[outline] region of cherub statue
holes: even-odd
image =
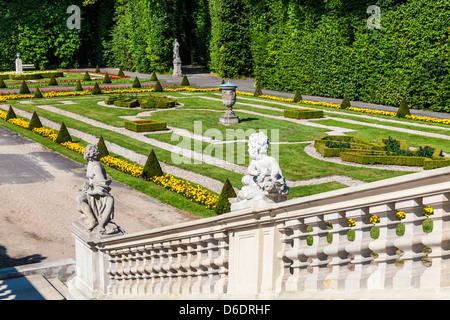
[[[82,212],[82,219],[90,232],[91,231],[98,226],[98,233],[102,235],[107,234],[111,234],[119,232],[119,229],[117,225],[111,221],[114,215],[114,198],[109,194],[111,181],[108,179],[104,168],[98,159],[99,151],[98,147],[95,145],[88,145],[84,150],[84,158],[88,161],[87,170],[87,176],[89,179],[89,183],[85,182],[80,193],[76,198],[78,211]]]
[[[287,195],[290,189],[286,186],[286,182],[281,169],[276,159],[267,155],[270,142],[267,136],[263,132],[250,134],[248,146],[249,154],[252,160],[248,168],[248,174],[242,178],[243,187],[242,188],[237,195],[236,202],[238,203],[247,200],[260,200],[269,203],[274,202],[270,198]],[[237,208],[238,206],[233,206]]]

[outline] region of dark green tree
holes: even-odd
[[[112,82],[108,74],[109,73],[106,73],[104,78],[103,81],[104,84],[108,84],[112,83]]]
[[[109,153],[105,143],[104,140],[103,136],[101,135],[97,144],[97,146],[99,150],[99,154],[98,159],[100,159],[106,156],[109,156]]]
[[[91,81],[91,79],[90,75],[88,71],[86,71],[83,78],[83,81]]]
[[[217,214],[221,214],[225,213],[230,212],[230,208],[231,206],[229,202],[229,198],[235,198],[236,194],[231,184],[228,179],[226,179],[217,203],[214,209],[216,213]]]
[[[23,81],[20,88],[19,93],[22,94],[30,94],[30,91],[24,79]]]
[[[157,76],[155,72],[153,72],[151,76],[150,81],[157,81],[158,80]]]
[[[405,118],[406,115],[411,115],[410,112],[410,110],[405,98],[403,98],[398,109],[396,116],[399,118]]]
[[[136,76],[133,82],[132,87],[133,88],[141,88],[141,84],[137,76]]]
[[[52,86],[58,86],[58,83],[56,79],[54,74],[52,74],[50,78],[49,84],[47,85]]]
[[[340,109],[346,109],[350,107],[351,107],[350,101],[347,95],[345,94],[343,99],[340,105]]]
[[[83,88],[80,81],[78,80],[76,84],[75,91],[83,91]]]
[[[97,64],[95,71],[95,73],[100,73],[101,72],[99,67]]]
[[[37,111],[34,111],[29,123],[29,130],[33,130],[35,128],[39,128],[43,127],[43,126],[36,112]]]
[[[92,90],[92,94],[102,94],[102,92],[97,82],[96,81]]]
[[[36,87],[36,89],[34,93],[34,98],[43,98],[43,96],[39,88],[40,87]]]
[[[160,80],[158,80],[155,85],[154,90],[156,92],[163,92],[163,89],[159,81]]]
[[[181,83],[182,86],[189,86],[190,84],[190,83],[186,75],[184,75],[182,80]]]
[[[4,81],[3,78],[0,77],[0,88],[7,88],[7,86]]]
[[[158,176],[162,176],[163,174],[161,167],[155,153],[153,149],[152,149],[143,169],[142,176],[141,176],[143,180],[149,180],[153,177]]]
[[[296,88],[295,94],[293,100],[294,103],[297,103],[301,101],[302,100],[304,99],[302,97],[299,90],[297,89]]]
[[[125,75],[123,71],[122,67],[120,67],[118,72],[118,76],[120,76],[121,77]]]
[[[255,88],[254,95],[256,97],[258,97],[263,94],[261,89],[258,83]]]
[[[63,122],[58,133],[57,137],[55,141],[56,143],[60,144],[70,141],[68,142],[72,142],[72,139],[70,134],[69,133],[67,128]]]
[[[11,105],[10,105],[6,116],[5,121],[8,121],[10,119],[17,118],[17,117]]]

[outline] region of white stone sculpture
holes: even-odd
[[[270,142],[268,138],[263,132],[250,134],[248,148],[249,154],[252,160],[248,168],[248,174],[242,178],[243,188],[238,192],[237,197],[231,205],[231,211],[252,207],[258,207],[273,203],[284,201],[289,191],[289,187],[287,187],[285,179],[277,160],[272,157],[267,155]]]
[[[173,55],[173,72],[172,76],[175,77],[181,77],[182,75],[181,64],[181,60],[179,52],[179,47],[180,47],[179,43],[176,38],[174,42]]]
[[[20,58],[20,53],[17,53],[17,58],[15,62],[16,70],[16,74],[22,74],[23,72],[23,67],[22,60]]]
[[[86,175],[89,179],[89,183],[84,183],[83,188],[80,193],[76,198],[78,211],[82,213],[80,221],[86,226],[89,231],[93,231],[98,225],[98,234],[102,235],[118,233],[120,230],[118,226],[111,221],[114,215],[114,198],[109,194],[111,181],[107,177],[106,171],[98,159],[99,151],[97,145],[88,145],[84,150],[84,157],[88,162]]]

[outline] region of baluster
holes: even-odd
[[[145,295],[147,292],[147,288],[150,277],[150,275],[147,271],[146,268],[149,262],[150,256],[148,250],[145,246],[141,246],[140,248],[139,246],[140,254],[140,263],[137,270],[140,276],[141,282],[138,289],[138,295]]]
[[[117,289],[117,295],[123,295],[124,293],[124,288],[126,280],[126,275],[124,271],[127,265],[126,254],[124,249],[117,250],[118,254],[118,259],[117,278],[118,282]]]
[[[317,290],[322,288],[319,288],[319,283],[322,285],[324,276],[323,271],[326,268],[321,268],[322,265],[326,264],[326,258],[324,263],[320,258],[322,251],[321,243],[319,234],[320,230],[318,225],[322,222],[319,216],[312,216],[304,219],[304,223],[303,230],[304,234],[303,237],[307,237],[302,241],[305,241],[307,245],[304,249],[304,254],[307,258],[308,265],[307,268],[307,274],[305,280],[305,290]],[[322,280],[319,279],[322,277]]]
[[[191,266],[194,270],[193,275],[193,281],[191,287],[191,293],[194,294],[200,294],[201,292],[201,286],[202,276],[203,272],[201,268],[201,262],[203,258],[203,251],[202,242],[201,242],[199,237],[195,237],[191,239],[193,245],[195,245],[193,252],[195,252],[196,258],[191,264]]]
[[[395,216],[395,204],[393,203],[369,207],[369,212],[370,216],[377,215],[381,221],[373,226],[379,227],[379,236],[376,240],[371,238],[368,245],[371,252],[372,260],[366,271],[367,281],[367,289],[384,289],[385,285],[387,264],[388,257],[387,257],[388,233],[389,216]]]
[[[163,270],[165,275],[164,279],[164,283],[162,289],[162,293],[167,294],[171,292],[171,287],[173,283],[174,279],[174,271],[172,267],[173,261],[173,249],[170,242],[165,242],[164,244],[163,242],[164,258],[164,263],[162,267],[162,271]]]
[[[327,225],[328,233],[331,235],[329,239],[331,243],[329,243],[327,237],[327,245],[324,246],[323,251],[327,256],[328,263],[327,266],[327,271],[329,272],[325,277],[322,285],[324,290],[337,290],[339,286],[340,269],[341,259],[339,255],[343,248],[342,241],[339,234],[341,228],[340,221],[343,221],[345,214],[343,211],[338,213],[332,213],[323,215],[324,221]],[[342,223],[346,223],[345,221]]]
[[[214,292],[214,284],[217,279],[216,275],[217,275],[218,268],[213,264],[214,259],[216,258],[218,253],[217,244],[217,240],[214,239],[212,234],[207,236],[203,236],[205,252],[204,257],[201,262],[202,267],[205,271],[205,279],[202,283],[201,288],[201,292],[204,294],[210,294]]]
[[[172,265],[171,267],[173,271],[173,277],[171,289],[171,294],[180,294],[184,275],[182,268],[183,254],[183,247],[180,240],[176,240],[171,242],[172,252]]]
[[[154,244],[155,256],[155,264],[153,265],[154,279],[154,294],[162,294],[162,290],[164,282],[164,272],[163,268],[164,260],[164,252],[161,243],[156,243]]]
[[[394,241],[394,246],[396,249],[397,258],[394,264],[397,266],[397,270],[394,275],[392,281],[392,285],[393,289],[407,289],[412,287],[413,257],[414,227],[414,222],[417,222],[418,217],[421,221],[422,209],[421,199],[411,199],[413,200],[400,201],[395,204],[395,210],[398,211],[402,210],[406,213],[407,219],[405,219],[405,234],[401,237],[396,238]]]
[[[118,255],[116,254],[117,250],[110,250],[105,252],[105,254],[108,254],[109,258],[108,257],[109,263],[109,267],[107,271],[109,275],[109,282],[107,290],[107,294],[110,295],[116,295],[117,293],[117,288],[118,278],[119,276],[117,272],[118,272]]]
[[[438,288],[442,286],[441,280],[445,278],[441,271],[443,268],[442,264],[443,249],[442,251],[443,239],[447,239],[444,224],[446,223],[444,219],[448,212],[445,210],[449,208],[450,194],[441,194],[425,197],[422,200],[422,206],[431,206],[435,212],[429,217],[433,222],[432,232],[426,233],[422,231],[421,242],[424,255],[421,260],[422,263],[425,268],[419,278],[419,282],[418,286],[421,288]]]
[[[304,283],[307,273],[307,267],[308,263],[304,254],[304,251],[307,245],[305,236],[302,238],[303,233],[302,228],[304,228],[303,224],[298,220],[291,221],[286,221],[286,228],[289,228],[291,235],[286,237],[285,241],[289,241],[292,247],[286,251],[284,257],[292,261],[292,263],[290,266],[290,270],[291,276],[288,277],[285,283],[286,291],[301,291],[305,289]]]
[[[281,273],[276,282],[276,292],[278,293],[282,292],[287,291],[286,287],[286,283],[288,279],[291,275],[291,266],[293,262],[290,258],[287,257],[287,253],[292,247],[292,241],[291,236],[293,232],[291,228],[286,227],[285,221],[277,224],[277,228],[281,235],[280,241],[281,245],[280,252],[278,253],[278,257],[282,263],[282,269]]]
[[[192,263],[196,260],[196,255],[194,249],[195,249],[195,245],[191,243],[191,239],[182,239],[182,243],[185,247],[185,252],[183,256],[183,262],[181,263],[181,267],[184,272],[183,281],[181,287],[181,294],[189,294],[192,292],[191,288],[193,281],[193,277],[196,270],[192,267]]]
[[[148,252],[148,258],[147,262],[145,266],[145,271],[147,275],[147,284],[145,289],[145,293],[150,295],[155,294],[155,290],[158,279],[157,276],[157,272],[154,270],[158,262],[159,264],[158,255],[158,250],[154,248],[156,247],[152,244],[145,247]]]
[[[219,233],[214,235],[214,238],[217,239],[217,244],[218,256],[214,259],[213,264],[218,268],[217,273],[217,280],[214,285],[213,293],[217,293],[222,294],[227,293],[228,277],[228,260],[229,254],[228,233]]]

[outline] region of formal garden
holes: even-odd
[[[1,125],[18,132],[72,159],[84,163],[83,154],[85,145],[97,143],[101,151],[101,159],[111,177],[164,202],[194,214],[210,216],[226,212],[219,200],[221,192],[226,189],[228,196],[242,187],[241,179],[249,163],[246,141],[252,132],[264,130],[271,141],[271,154],[278,157],[281,168],[290,188],[289,198],[305,196],[399,176],[418,171],[431,169],[450,165],[448,154],[450,150],[450,130],[449,121],[435,118],[411,116],[407,104],[402,104],[397,113],[352,107],[346,99],[340,104],[304,101],[298,91],[293,100],[254,93],[238,91],[234,111],[241,121],[237,124],[227,125],[219,124],[219,118],[226,110],[222,100],[220,88],[202,89],[195,86],[184,86],[180,84],[162,85],[157,76],[145,86],[132,86],[135,79],[118,74],[108,74],[111,83],[104,83],[105,73],[69,72],[62,70],[56,79],[80,81],[82,88],[39,90],[36,83],[24,79],[30,93],[17,93],[5,92],[0,95],[0,110]],[[91,82],[79,80],[87,74],[91,75]],[[4,83],[11,86],[14,80],[8,78]],[[201,161],[195,155],[203,155]]]

